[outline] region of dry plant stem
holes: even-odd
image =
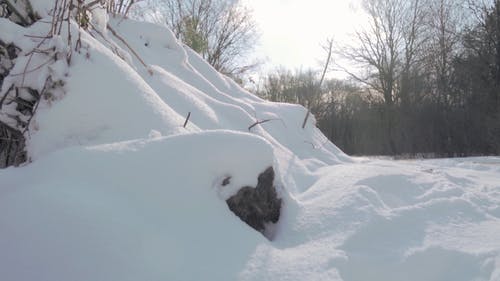
[[[249,131],[254,127],[260,124],[262,124],[270,121],[277,120],[279,119],[265,119],[263,120],[259,120],[254,123],[248,127],[248,131]]]
[[[29,126],[33,118],[38,107],[40,103],[41,97],[34,103],[33,110],[32,109],[33,114],[29,117],[26,123],[26,126],[24,131],[23,134],[26,133],[30,136]],[[48,83],[50,79],[51,78],[47,78],[45,82],[44,86],[42,90],[42,94],[44,92],[47,87]]]
[[[302,125],[302,129],[304,129],[308,120],[310,114],[310,110],[308,107],[307,112]]]
[[[68,0],[63,0],[61,9],[61,13],[57,16],[59,16],[58,21],[58,28],[57,35],[61,35],[62,27],[64,19],[65,11],[70,9],[66,9],[67,1]]]
[[[121,13],[122,8],[124,3],[124,0],[120,0],[120,5],[119,3],[118,11],[116,12]]]
[[[23,75],[22,77],[21,86],[24,86],[25,79],[25,75],[27,72],[28,67],[30,64],[34,54],[34,52],[32,52],[29,57],[27,62],[24,68],[22,73],[18,74],[11,74],[11,76],[14,76]]]
[[[54,58],[51,57],[46,61],[36,67],[29,70],[28,71],[26,66],[25,70],[22,73],[10,74],[10,76],[18,76],[23,75],[22,84],[21,82],[21,87],[25,86],[24,85],[24,75],[30,73],[31,73],[37,70],[51,62]],[[29,61],[28,64],[26,65],[29,65]]]
[[[50,35],[45,36],[29,35],[26,34],[24,35],[23,36],[31,38],[42,39],[46,39],[50,38]]]
[[[52,34],[53,36],[58,34],[59,27],[62,21],[62,17],[61,13],[64,13],[63,7],[61,3],[57,8],[57,12],[55,12],[54,17],[55,17],[54,21],[53,32]],[[63,3],[64,5],[64,2]]]
[[[112,34],[124,44],[134,55],[146,69],[148,68],[146,64],[142,59],[135,51],[126,41],[126,40],[116,33],[116,32],[108,23],[107,27],[109,31],[110,30]]]
[[[97,29],[90,23],[89,22],[90,27],[99,35],[100,35],[103,40],[108,43],[113,52],[119,57],[123,60],[125,61],[125,57],[124,57],[120,54],[118,49],[117,47],[113,45],[114,44]],[[89,33],[92,37],[96,38],[92,32],[89,32]]]
[[[52,38],[53,36],[49,34],[45,35],[47,36],[42,36],[41,39],[42,39],[33,50],[32,50],[25,55],[31,55],[36,51],[34,50],[39,50],[39,49],[43,44],[45,41],[46,40]]]
[[[334,40],[330,39],[328,41],[328,48],[327,59],[323,69],[322,74],[320,81],[318,85],[318,91],[320,91],[327,71],[329,66],[332,54],[333,45],[333,41]],[[308,104],[306,116],[305,117],[302,125],[302,129],[306,128],[305,127],[310,114],[310,104]]]
[[[50,54],[52,50],[53,49],[49,49],[43,50],[36,49],[32,51],[35,53],[42,54],[48,55],[46,56],[50,55]]]
[[[53,36],[55,33],[56,17],[57,19],[56,13],[59,1],[60,0],[55,0],[54,7],[52,13],[53,13],[52,18],[51,29],[51,33],[49,33]]]
[[[76,40],[75,47],[75,52],[76,50],[79,54],[80,52],[80,50],[82,46],[81,39],[81,32],[79,29],[78,35],[77,42]]]
[[[123,16],[126,17],[129,12],[131,7],[135,2],[135,0],[131,0],[131,1],[126,8],[125,12],[124,12]]]
[[[185,121],[183,125],[183,128],[187,128],[186,127],[189,121],[190,115],[191,117],[191,112],[188,112],[188,114]]]
[[[29,56],[28,60],[24,68],[22,73],[16,74],[10,74],[13,76],[23,75],[21,83],[21,87],[25,86],[24,85],[25,80],[25,76],[26,74],[34,71],[40,68],[44,65],[48,63],[53,58],[51,58],[46,62],[35,68],[28,71],[27,69],[30,64],[34,54],[37,49],[41,47],[41,45],[50,37],[46,36],[48,37],[43,38],[39,44],[31,51],[27,54],[29,54]]]
[[[72,50],[71,46],[72,46],[71,27],[71,23],[70,19],[71,15],[71,8],[73,5],[73,0],[71,0],[69,4],[68,13],[67,23],[68,35],[68,44],[69,48],[68,53],[66,59],[67,59],[67,63],[69,66],[71,61],[72,55]]]

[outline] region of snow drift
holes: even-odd
[[[5,95],[11,85],[22,85],[43,91],[46,76],[60,82],[50,97],[42,99],[25,135],[30,163],[20,167],[0,170],[0,277],[7,281],[36,280],[356,280],[500,280],[500,158],[396,162],[349,158],[325,138],[310,119],[305,129],[301,128],[306,109],[300,106],[267,102],[245,91],[228,78],[218,73],[195,53],[177,41],[168,29],[156,25],[106,16],[97,10],[93,18],[95,28],[85,32],[72,23],[73,34],[81,34],[82,51],[73,54],[70,65],[59,59],[27,74],[21,79],[19,75],[30,60],[30,67],[40,65],[47,58],[42,54],[31,57],[30,51],[37,47],[52,48],[62,55],[68,51],[63,37],[42,41],[36,37],[47,34],[51,1],[32,1],[42,19],[29,27],[21,27],[6,19],[0,19],[0,41],[14,44],[21,49],[1,89],[0,96]],[[258,175],[271,166],[276,172],[275,184],[283,202],[280,220],[274,227],[275,240],[269,241],[241,221],[229,211],[225,201],[243,186],[256,186]],[[10,124],[22,117],[13,105],[1,108],[0,121]],[[252,126],[265,118],[271,121]]]

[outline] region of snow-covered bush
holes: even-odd
[[[12,165],[18,165],[27,160],[25,149],[26,137],[30,134],[30,130],[37,129],[36,124],[31,124],[41,98],[49,103],[60,98],[64,93],[65,78],[68,74],[68,68],[71,63],[73,52],[80,52],[82,47],[81,36],[82,31],[93,30],[102,34],[106,29],[108,18],[108,13],[124,15],[135,1],[120,1],[110,0],[106,1],[62,0],[2,0],[0,4],[0,24],[2,32],[0,36],[0,168]],[[25,35],[29,38],[18,38],[12,34],[22,33],[22,27],[26,27],[36,25],[34,29],[40,32],[36,35]]]

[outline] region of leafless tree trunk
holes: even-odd
[[[456,53],[460,37],[459,29],[461,20],[463,15],[461,9],[460,1],[452,0],[438,0],[429,2],[429,14],[428,18],[429,34],[429,62],[428,60],[429,69],[432,69],[435,93],[439,104],[444,106],[448,106],[450,102],[450,96],[452,64],[451,61]]]
[[[345,46],[336,51],[338,54],[352,63],[355,63],[359,68],[364,69],[364,73],[356,73],[343,66],[339,67],[353,78],[375,90],[381,94],[387,106],[391,107],[394,102],[395,93],[399,72],[398,67],[402,58],[401,53],[404,41],[403,30],[404,0],[364,0],[363,5],[365,11],[369,19],[369,25],[366,29],[360,30],[355,33],[355,45]]]

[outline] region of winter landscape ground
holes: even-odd
[[[500,280],[500,157],[486,157],[457,159],[397,161],[348,157],[314,127],[314,117],[302,128],[306,109],[296,105],[267,102],[247,92],[214,70],[195,53],[177,41],[169,30],[156,25],[108,17],[100,10],[93,11],[92,31],[79,30],[75,23],[64,27],[81,36],[81,52],[73,52],[70,65],[63,59],[43,64],[49,55],[29,52],[35,48],[52,49],[57,55],[69,52],[65,36],[44,40],[38,38],[49,32],[51,1],[34,1],[34,7],[43,18],[26,29],[4,18],[0,18],[0,39],[5,43],[13,43],[21,49],[13,67],[3,83],[0,96],[5,95],[11,85],[20,85],[42,91],[47,78],[63,82],[50,96],[41,100],[26,137],[29,163],[0,170],[0,281],[103,280],[395,280]],[[282,200],[281,216],[269,240],[243,222],[229,210],[225,200],[244,186],[256,186],[258,175],[271,165],[276,172],[275,185]],[[0,121],[15,126],[16,107],[5,105],[0,113]],[[27,66],[37,70],[20,75]],[[183,127],[189,112],[191,117]]]

